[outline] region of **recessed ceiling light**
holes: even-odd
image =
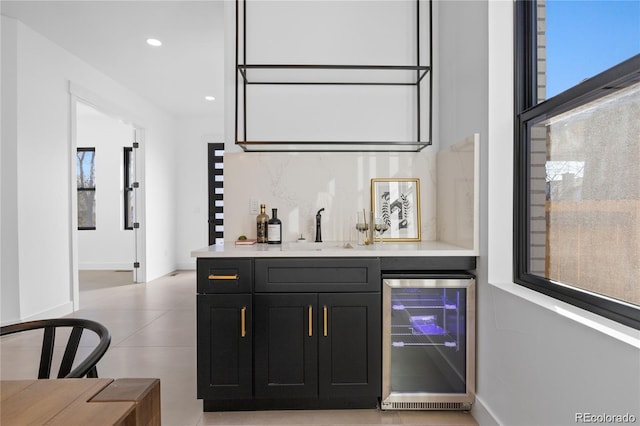
[[[216,97],[212,96],[207,95],[209,96],[205,96],[205,100],[209,101],[213,101],[216,99],[214,98]]]
[[[162,42],[156,39],[150,38],[146,40],[147,44],[154,47],[158,47],[162,45]]]

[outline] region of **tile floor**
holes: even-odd
[[[112,343],[107,353],[98,365],[99,377],[156,377],[161,379],[162,411],[163,426],[217,425],[378,425],[382,424],[439,425],[478,425],[470,414],[462,412],[350,410],[231,412],[202,412],[202,401],[196,399],[195,300],[195,271],[179,271],[145,284],[131,284],[131,272],[107,271],[80,271],[81,288],[80,303],[81,309],[70,316],[96,320],[107,326],[112,333]],[[27,337],[14,335],[4,337],[0,342],[0,378],[5,379],[36,378],[41,335]]]

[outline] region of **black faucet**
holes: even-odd
[[[321,231],[321,212],[325,210],[326,209],[322,208],[317,212],[316,217],[316,233],[315,242],[322,242]]]

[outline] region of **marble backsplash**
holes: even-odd
[[[278,208],[278,217],[283,221],[283,241],[294,241],[302,235],[310,242],[315,239],[315,214],[321,208],[326,209],[322,214],[322,241],[338,241],[355,240],[355,214],[365,208],[368,214],[371,209],[371,178],[420,178],[421,232],[422,240],[436,240],[436,153],[429,150],[420,153],[225,153],[224,168],[225,181],[224,188],[224,231],[226,241],[233,241],[240,235],[256,238],[255,214],[250,214],[250,202],[252,198],[266,205],[269,217],[273,208]]]
[[[437,240],[470,249],[479,252],[479,154],[480,138],[479,134],[475,134],[437,153],[437,197],[436,201],[437,221]]]

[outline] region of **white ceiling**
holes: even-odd
[[[147,100],[170,113],[180,116],[207,115],[223,115],[223,0],[175,1],[31,1],[27,0],[13,1],[1,0],[0,5],[1,14],[17,19]],[[161,40],[164,46],[156,48],[149,47],[144,40],[151,37]],[[205,95],[215,96],[216,100],[212,102],[204,100]]]

